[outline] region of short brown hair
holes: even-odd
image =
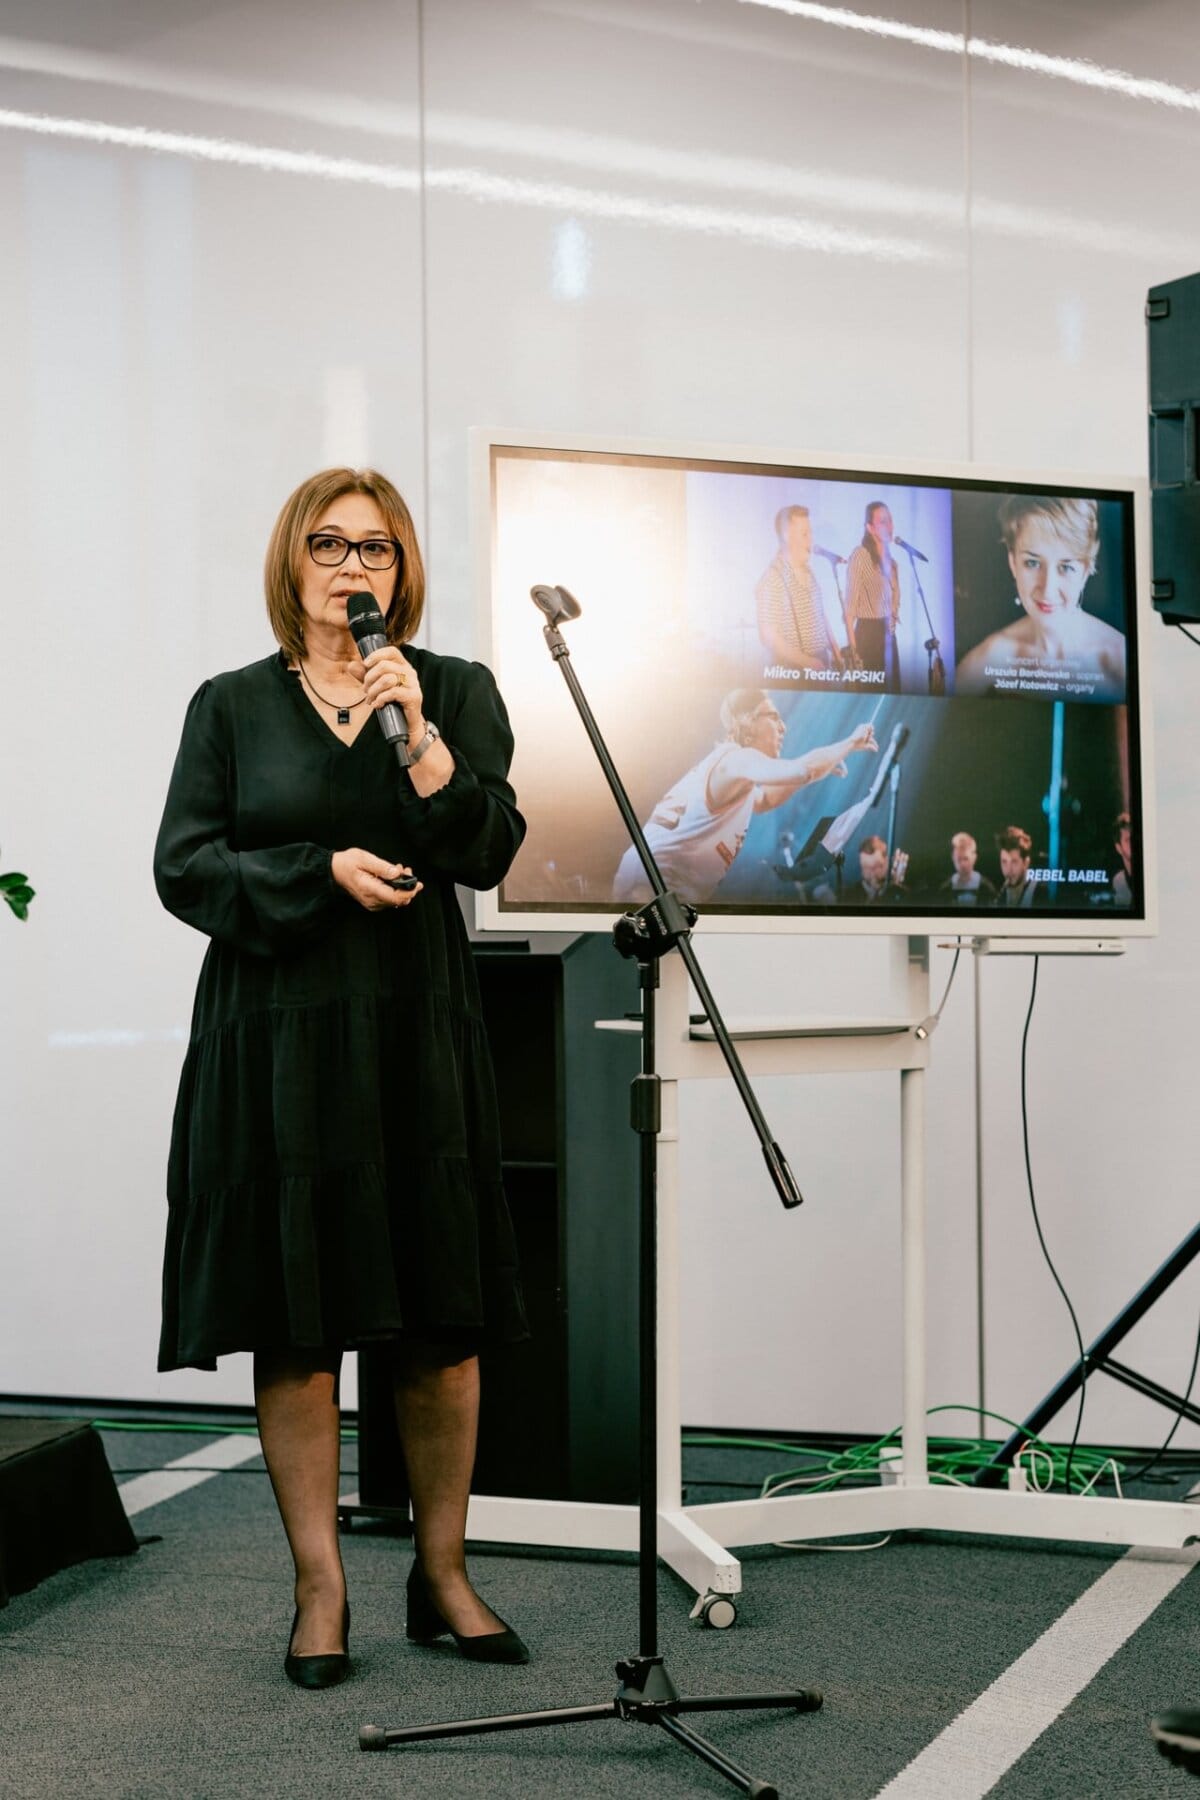
[[[390,644],[403,645],[415,635],[423,613],[425,593],[424,567],[411,514],[397,488],[376,470],[343,468],[324,469],[300,484],[285,502],[273,528],[265,559],[264,582],[267,610],[274,635],[289,659],[296,660],[304,653],[304,615],[300,598],[300,568],[306,551],[305,536],[321,512],[344,493],[361,493],[373,500],[383,514],[389,535],[401,545],[391,605],[386,617],[386,633]]]
[[[1010,824],[996,835],[996,845],[998,850],[1018,851],[1026,861],[1031,859],[1033,844],[1031,836],[1022,828]]]
[[[810,518],[810,510],[807,505],[799,504],[793,504],[781,508],[777,513],[775,519],[775,527],[778,539],[782,540],[793,517],[797,517],[806,519]]]
[[[880,835],[871,835],[860,842],[858,849],[859,856],[870,855],[887,850],[887,843]]]

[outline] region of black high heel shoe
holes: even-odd
[[[418,1562],[414,1560],[409,1573],[406,1590],[407,1600],[406,1635],[409,1641],[428,1646],[445,1634],[452,1635],[460,1653],[467,1659],[487,1663],[522,1664],[529,1662],[529,1651],[518,1635],[501,1620],[502,1630],[498,1632],[462,1636],[449,1625],[432,1599]]]
[[[299,1616],[298,1607],[294,1615],[284,1667],[287,1677],[297,1686],[312,1689],[331,1687],[344,1680],[350,1671],[349,1645],[350,1609],[348,1601],[344,1607],[343,1628],[345,1648],[344,1652],[296,1656],[291,1649]]]

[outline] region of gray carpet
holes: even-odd
[[[610,1721],[364,1754],[356,1747],[360,1723],[392,1725],[611,1699],[614,1658],[637,1650],[637,1574],[631,1559],[480,1550],[471,1559],[477,1586],[529,1642],[535,1661],[520,1669],[469,1666],[449,1644],[430,1651],[406,1644],[403,1589],[411,1555],[406,1542],[360,1526],[343,1541],[353,1609],[354,1679],[319,1694],[292,1689],[280,1669],[291,1615],[290,1564],[265,1476],[254,1463],[138,1515],[135,1530],[161,1536],[134,1556],[65,1570],[0,1613],[0,1792],[6,1800],[85,1795],[137,1800],[240,1796],[255,1799],[499,1796],[681,1800],[736,1791],[652,1728]],[[1120,1553],[1096,1549],[969,1539],[910,1538],[862,1556],[748,1550],[737,1626],[722,1633],[688,1623],[691,1592],[660,1572],[661,1646],[679,1690],[701,1694],[819,1685],[827,1696],[822,1714],[712,1714],[694,1723],[719,1746],[788,1796],[867,1800],[1008,1666]],[[993,1791],[1003,1800],[1188,1795],[1193,1779],[1165,1764],[1152,1749],[1145,1723],[1157,1706],[1200,1699],[1200,1630],[1196,1626],[1194,1577],[1189,1576]],[[689,1453],[690,1500],[716,1496],[716,1478],[755,1480],[779,1455]],[[104,1437],[115,1470],[160,1466],[203,1439],[110,1433]]]

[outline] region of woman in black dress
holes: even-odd
[[[337,1376],[343,1348],[378,1341],[390,1345],[417,1547],[408,1590],[408,1635],[424,1642],[449,1630],[475,1660],[525,1661],[524,1645],[472,1590],[462,1549],[478,1412],[478,1347],[485,1338],[514,1341],[527,1335],[510,1223],[501,1189],[497,1116],[479,998],[454,884],[487,889],[504,876],[525,832],[507,776],[513,743],[503,702],[486,668],[412,647],[424,600],[424,572],[410,513],[394,487],[376,472],[333,469],[305,481],[281,510],[266,558],[266,601],[278,653],[205,682],[190,703],[156,848],[155,879],[164,905],[209,937],[173,1124],[160,1369],[215,1366],[218,1355],[250,1349],[262,1446],[295,1564],[296,1615],[284,1667],[298,1685],[325,1686],[347,1673],[349,1617],[336,1523],[339,1439]],[[347,596],[369,588],[386,618],[388,644],[363,663],[347,629]],[[404,707],[413,762],[402,772],[371,713],[391,701]],[[388,885],[412,871],[416,889]]]

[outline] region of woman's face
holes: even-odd
[[[384,617],[390,608],[398,574],[398,564],[383,570],[363,568],[359,551],[353,549],[339,566],[315,563],[305,543],[299,573],[300,599],[307,624],[329,628],[344,633],[347,629],[347,600],[351,591],[369,589],[374,596]],[[338,496],[312,519],[305,536],[324,532],[356,542],[377,538],[389,542],[392,535],[377,504],[369,495],[351,492]]]
[[[1056,532],[1049,520],[1032,515],[1022,521],[1015,544],[1008,557],[1020,602],[1031,620],[1046,620],[1073,612],[1081,606],[1083,589],[1092,571],[1093,563],[1081,557]]]
[[[891,546],[894,529],[892,515],[885,505],[874,510],[866,527],[881,551]]]

